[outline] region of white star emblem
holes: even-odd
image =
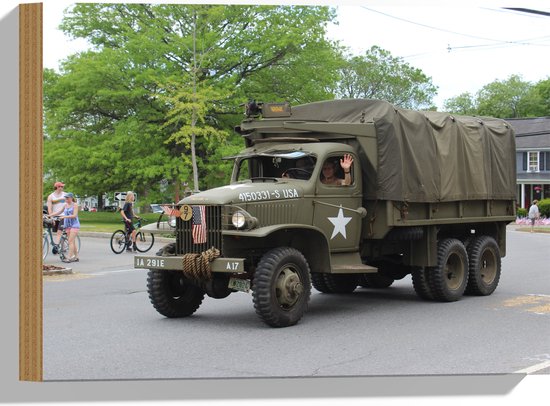
[[[337,217],[328,217],[328,220],[334,225],[334,229],[331,238],[332,240],[337,234],[341,234],[347,240],[346,231],[346,225],[351,221],[352,217],[344,217],[342,208],[340,205],[339,211]]]

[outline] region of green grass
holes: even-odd
[[[102,232],[113,232],[118,229],[123,229],[124,227],[121,214],[118,212],[87,212],[80,210],[78,215],[81,225],[81,231]],[[139,216],[147,220],[141,224],[143,225],[148,224],[158,221],[159,215],[161,214],[153,213],[146,213]],[[163,221],[167,220],[166,215],[163,220]]]
[[[533,228],[533,232],[540,233],[550,233],[550,227],[539,227],[536,226]],[[516,231],[529,232],[531,231],[531,227],[527,225],[527,226],[520,227],[516,228]]]

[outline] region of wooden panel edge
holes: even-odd
[[[41,245],[42,225],[42,164],[43,160],[42,101],[42,39],[43,5],[39,3],[19,5],[19,196],[20,206],[19,229],[20,242],[19,247],[19,379],[27,381],[43,381],[43,357],[42,274]]]

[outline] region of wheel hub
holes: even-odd
[[[447,280],[447,286],[451,289],[457,289],[461,285],[464,274],[464,268],[462,262],[458,256],[451,256],[448,262],[445,266],[445,273]]]
[[[497,273],[496,260],[491,252],[485,252],[483,256],[481,265],[480,274],[481,278],[485,283],[489,284],[493,282],[495,278]]]
[[[277,299],[280,305],[286,308],[293,306],[298,300],[304,289],[298,274],[289,268],[284,268],[279,275],[276,286],[276,293]]]

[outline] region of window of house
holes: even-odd
[[[538,151],[532,151],[528,152],[528,170],[531,172],[537,172],[539,169],[539,155]]]

